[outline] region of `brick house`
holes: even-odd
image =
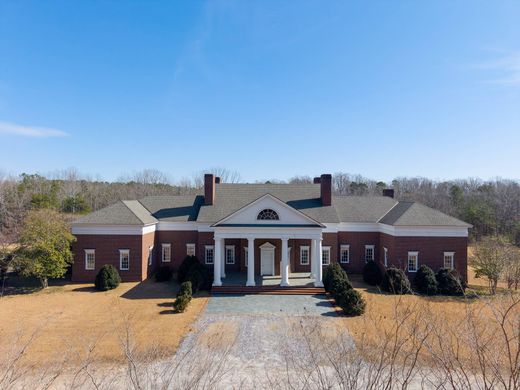
[[[74,257],[72,280],[79,282],[92,282],[99,268],[105,264],[112,264],[118,269],[123,281],[141,281],[152,275],[159,266],[168,266],[175,270],[187,255],[194,255],[214,270],[214,285],[226,284],[225,273],[240,272],[247,276],[246,286],[255,285],[255,275],[280,275],[280,285],[290,285],[291,272],[309,272],[317,287],[322,285],[322,267],[337,261],[348,273],[360,273],[366,261],[375,260],[382,267],[395,266],[404,269],[411,277],[423,263],[436,270],[441,267],[455,268],[467,280],[467,245],[469,224],[415,202],[395,201],[392,190],[385,190],[383,196],[332,196],[332,176],[327,174],[315,179],[313,184],[224,184],[218,177],[206,174],[203,195],[175,196],[150,196],[137,201],[122,201],[83,217],[73,223],[72,233],[78,238],[73,247]]]

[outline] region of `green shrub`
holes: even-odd
[[[211,275],[207,267],[198,261],[192,264],[186,276],[186,281],[190,281],[192,285],[192,289],[193,293],[195,293],[202,289],[210,290],[212,281]]]
[[[342,268],[340,264],[336,263],[332,263],[326,268],[322,279],[324,286],[325,290],[330,293],[330,289],[332,282],[333,279],[340,275],[346,274],[344,270]]]
[[[375,261],[370,260],[364,265],[363,272],[363,278],[364,282],[368,284],[373,286],[381,284],[383,276],[380,268]]]
[[[331,284],[330,291],[329,293],[335,298],[337,294],[344,290],[351,290],[352,286],[345,272],[344,276],[334,278]]]
[[[382,289],[393,294],[408,294],[412,292],[409,279],[406,275],[403,270],[391,267],[386,270],[381,285]]]
[[[113,289],[119,286],[121,279],[115,267],[111,265],[107,264],[102,267],[98,273],[95,280],[95,287],[97,290],[104,291],[108,290]]]
[[[181,295],[176,298],[176,299],[173,305],[174,309],[178,312],[184,312],[188,306],[191,300],[191,296]]]
[[[438,285],[438,290],[439,294],[446,295],[462,295],[466,287],[465,283],[461,279],[459,275],[456,270],[449,269],[445,268],[442,268],[437,272],[436,277]]]
[[[438,290],[438,283],[434,271],[429,267],[425,265],[421,265],[416,275],[414,281],[414,285],[419,293],[429,295],[433,295],[437,294]]]
[[[161,266],[158,270],[155,275],[155,278],[157,282],[162,282],[171,280],[172,276],[172,271],[169,266]]]
[[[187,281],[183,283],[180,285],[179,293],[178,291],[177,296],[186,295],[191,297],[192,293],[192,285],[190,281]]]
[[[188,274],[190,270],[193,265],[200,264],[199,260],[194,256],[186,256],[186,257],[178,268],[177,277],[178,282],[181,283],[185,282],[187,279]]]
[[[365,301],[359,292],[353,289],[343,289],[337,293],[336,300],[337,305],[342,308],[343,311],[346,315],[355,316],[363,314],[365,311],[366,305]]]

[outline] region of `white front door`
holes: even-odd
[[[261,251],[261,275],[274,275],[274,248],[262,248]]]

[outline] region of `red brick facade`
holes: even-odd
[[[196,256],[204,263],[206,245],[214,246],[213,233],[192,231],[156,231],[143,235],[77,235],[77,241],[73,244],[74,260],[72,272],[72,280],[78,282],[92,282],[103,264],[112,264],[119,271],[123,281],[141,281],[151,276],[159,266],[169,266],[175,271],[187,255],[187,244],[195,244]],[[384,265],[384,247],[388,250],[388,266],[393,265],[406,270],[407,266],[408,251],[418,251],[418,266],[425,264],[429,266],[435,271],[443,266],[443,252],[455,252],[455,267],[467,280],[467,237],[396,237],[376,232],[340,232],[338,233],[323,233],[323,247],[330,247],[330,262],[339,262],[341,245],[350,245],[350,262],[341,264],[348,273],[360,273],[365,263],[365,245],[374,245],[374,258]],[[245,248],[248,244],[246,239],[227,239],[224,245],[233,245],[235,249],[235,264],[225,264],[226,272],[246,272]],[[310,272],[310,264],[302,265],[300,259],[300,247],[305,246],[312,248],[310,240],[291,240],[287,244],[291,248],[289,260],[291,272]],[[280,239],[256,239],[255,244],[255,274],[260,274],[260,245],[269,242],[275,246],[275,274],[280,274],[281,250],[282,245]],[[130,270],[120,270],[119,249],[130,249]],[[85,249],[95,249],[95,270],[85,270]],[[162,262],[162,243],[171,244],[171,259],[169,263]],[[153,246],[153,257],[150,265],[149,250]]]

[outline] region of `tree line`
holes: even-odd
[[[221,178],[223,182],[242,182],[239,172],[221,168],[214,168],[196,173],[190,178],[186,178],[175,181],[161,171],[148,169],[131,175],[123,176],[112,182],[95,179],[80,175],[76,169],[70,169],[48,176],[36,174],[22,174],[18,176],[0,176],[0,234],[3,241],[16,241],[17,229],[29,209],[53,209],[64,213],[72,219],[78,215],[97,210],[124,199],[130,200],[152,195],[176,195],[202,193],[204,172],[212,172]],[[520,246],[520,182],[501,178],[487,181],[475,178],[441,181],[424,178],[397,177],[389,183],[337,171],[333,176],[333,192],[338,195],[355,195],[360,196],[381,195],[384,188],[394,188],[396,199],[416,201],[463,220],[473,225],[471,230],[472,238],[479,239],[484,236],[493,235],[507,236],[511,241]],[[273,183],[312,183],[312,176],[295,176],[287,181],[274,179],[263,181]]]

